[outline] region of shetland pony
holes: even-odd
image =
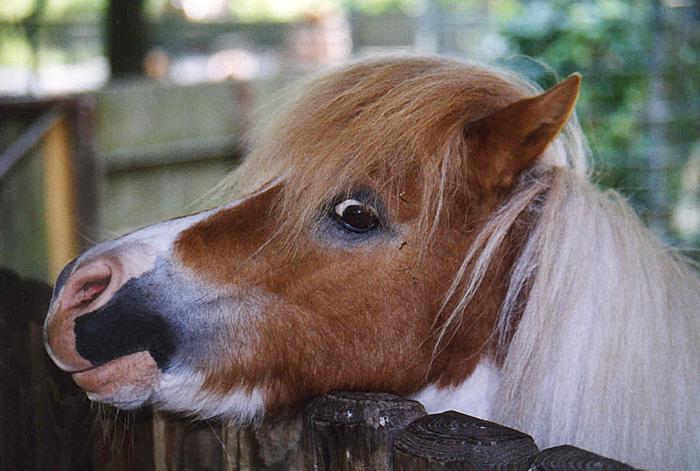
[[[572,114],[581,78],[575,74],[545,92],[504,71],[437,58],[391,58],[357,63],[316,78],[269,125],[247,159],[224,184],[233,201],[215,209],[157,224],[94,247],[66,266],[58,278],[45,327],[46,348],[58,366],[70,373],[91,399],[130,409],[144,404],[205,417],[224,416],[243,422],[296,407],[310,398],[338,389],[388,391],[421,400],[430,412],[454,409],[516,427],[532,434],[541,447],[569,443],[636,465],[657,469],[700,468],[700,283],[694,271],[643,227],[620,195],[599,191],[588,179],[584,140]]]

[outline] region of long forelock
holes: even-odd
[[[410,198],[420,202],[419,229],[423,241],[427,244],[451,195],[464,187],[466,168],[464,149],[460,147],[465,120],[475,120],[522,97],[534,94],[538,88],[510,73],[483,66],[436,58],[383,58],[351,65],[319,77],[292,93],[293,98],[263,128],[249,156],[220,186],[228,198],[231,193],[250,193],[268,181],[281,177],[285,184],[272,213],[278,215],[278,232],[293,246],[318,223],[320,210],[336,198],[348,194],[359,185],[368,185],[394,200]],[[408,188],[407,180],[419,183],[418,188]]]

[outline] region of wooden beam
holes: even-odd
[[[145,0],[109,0],[107,10],[107,14],[105,15],[106,47],[112,79],[119,79],[143,75],[143,62],[147,52],[149,43],[148,38],[148,27],[144,15]]]
[[[44,139],[43,152],[43,174],[46,227],[47,232],[48,266],[49,276],[55,278],[66,263],[76,256],[77,240],[77,233],[74,194],[74,185],[71,161],[71,148],[70,129],[66,116],[60,116],[48,131]]]

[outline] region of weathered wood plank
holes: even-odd
[[[278,471],[303,469],[301,442],[302,421],[300,415],[292,418],[284,417],[266,421],[256,426],[237,427],[232,425],[224,426],[224,471]]]
[[[135,411],[121,411],[110,406],[96,403],[91,403],[90,433],[88,446],[92,448],[93,456],[93,471],[153,471],[154,467],[151,411],[147,409]]]
[[[519,469],[526,466],[536,454],[538,450],[532,438],[522,432],[487,421],[452,411],[422,417],[411,424],[398,436],[394,445],[394,471],[423,470],[504,469]]]
[[[61,116],[56,120],[48,131],[44,139],[43,154],[44,201],[47,232],[48,256],[48,266],[50,279],[55,279],[65,264],[77,255],[77,226],[74,196],[74,184],[72,158],[72,150],[69,123],[67,116]]]
[[[617,471],[632,471],[635,469],[625,464],[570,445],[565,445],[545,449],[536,456],[529,469],[532,471],[552,471],[565,469],[573,471],[578,470]]]
[[[59,371],[44,352],[41,327],[51,295],[51,289],[45,284],[21,279],[11,272],[0,269],[0,379],[0,467],[4,471],[26,471],[37,470],[76,471],[92,469],[91,454],[88,437],[90,429],[89,408],[83,392],[72,382],[70,376]]]
[[[0,470],[113,471],[149,471],[153,469],[152,446],[149,442],[150,420],[148,412],[117,414],[115,409],[104,406],[91,405],[84,393],[72,380],[69,374],[60,371],[44,351],[42,327],[51,295],[51,288],[43,283],[22,279],[11,272],[0,269],[0,379]]]
[[[154,456],[154,471],[221,471],[223,467],[222,450],[223,446],[221,424],[215,421],[195,421],[161,413],[155,413],[153,428]]]
[[[34,148],[30,154],[20,160],[0,181],[0,265],[12,270],[21,275],[44,281],[49,281],[48,268],[48,255],[44,198],[42,185],[43,173],[43,160],[40,150]]]
[[[420,403],[389,394],[377,393],[335,392],[311,402],[304,411],[304,446],[307,469],[342,471],[355,471],[371,469],[376,471],[391,470],[392,445],[396,437],[407,425],[425,414],[425,410]]]

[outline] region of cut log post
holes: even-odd
[[[394,445],[394,471],[423,470],[504,469],[526,469],[528,464],[539,451],[531,437],[519,431],[494,423],[452,411],[425,416],[412,423],[398,437]]]
[[[569,470],[626,471],[633,471],[635,469],[623,463],[568,445],[547,448],[537,455],[531,465],[530,470],[535,471],[552,471],[564,469]]]
[[[393,442],[398,434],[409,424],[426,413],[424,408],[420,403],[389,394],[377,393],[335,392],[311,402],[304,411],[304,444],[307,469],[341,471],[355,471],[364,470],[387,471],[391,469],[391,455]]]

